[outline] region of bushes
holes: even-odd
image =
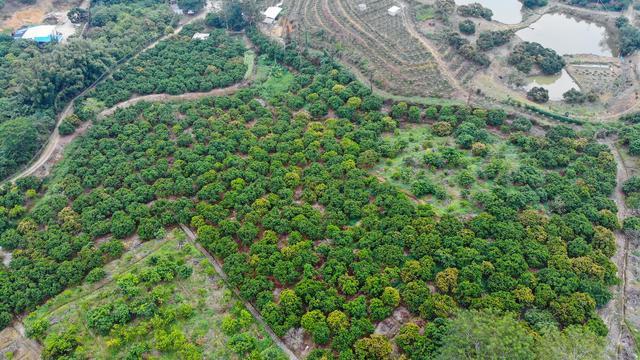
[[[509,42],[514,33],[510,30],[504,30],[500,31],[485,31],[480,33],[476,43],[479,50],[484,51],[490,50],[490,49],[501,46]]]
[[[80,119],[77,115],[73,114],[63,119],[59,126],[58,130],[60,134],[60,135],[64,136],[69,135],[75,132],[76,128],[81,124],[81,120]]]
[[[534,65],[536,65],[541,69],[544,74],[555,74],[561,71],[565,64],[565,60],[552,49],[546,48],[537,43],[531,42],[524,42],[515,46],[508,58],[508,63],[514,66],[520,71],[528,74]]]
[[[523,0],[523,5],[528,8],[534,9],[540,7],[546,6],[548,4],[548,0]]]
[[[85,279],[88,283],[95,283],[105,278],[106,274],[104,268],[100,267],[92,270],[88,273]]]
[[[181,10],[185,11],[186,12],[196,12],[200,11],[203,7],[205,2],[203,1],[205,0],[177,0],[177,4]]]
[[[640,48],[640,29],[632,25],[627,18],[621,17],[616,20],[616,26],[619,31],[618,40],[619,38],[619,47],[621,55],[626,56],[630,55]]]
[[[470,20],[465,20],[460,22],[458,26],[461,33],[469,35],[475,33],[476,29],[476,27],[474,23]]]
[[[635,124],[640,123],[640,112],[634,112],[636,113],[632,113],[625,115],[621,116],[619,119],[619,121],[624,122],[631,124]]]
[[[632,0],[609,0],[605,1],[599,0],[562,0],[572,5],[585,7],[596,8],[599,10],[604,9],[610,11],[621,11],[627,8],[631,4]]]
[[[532,87],[527,93],[527,98],[535,102],[540,103],[545,103],[549,101],[549,95],[548,90],[542,87]]]
[[[623,185],[622,189],[625,195],[625,201],[629,207],[636,209],[640,208],[640,177],[633,176],[626,181]],[[632,155],[640,155],[640,152],[633,151]]]
[[[586,94],[573,88],[563,94],[564,101],[570,104],[582,104],[586,102],[594,102],[598,99],[597,95],[593,92]]]
[[[492,10],[484,7],[478,3],[474,3],[467,5],[461,5],[457,7],[457,13],[461,16],[465,17],[469,17],[482,18],[488,21],[491,21],[493,14]]]
[[[114,303],[105,305],[89,310],[87,314],[87,323],[90,328],[96,331],[100,334],[104,335],[108,334],[112,327],[116,324],[124,324],[130,320],[130,311],[127,305],[123,302]]]
[[[455,32],[452,32],[447,35],[447,41],[460,55],[466,59],[475,63],[481,66],[486,67],[490,65],[490,61],[487,55],[479,52],[471,45],[467,39],[463,38],[460,34]]]

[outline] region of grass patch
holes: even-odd
[[[433,7],[429,5],[421,5],[417,7],[416,6],[416,11],[415,16],[417,21],[426,21],[435,18],[436,14],[434,7]]]
[[[286,93],[293,82],[294,82],[295,78],[293,74],[285,68],[279,65],[271,65],[269,64],[261,58],[258,65],[256,78],[257,82],[261,82],[259,89],[260,93],[263,98],[271,98],[273,94],[277,94]]]
[[[490,151],[488,155],[484,157],[474,156],[470,150],[461,150],[464,154],[459,167],[435,169],[425,166],[422,159],[427,152],[445,148],[458,148],[453,137],[439,137],[432,134],[430,126],[423,124],[418,125],[410,124],[391,133],[384,135],[384,139],[391,143],[392,148],[403,148],[394,158],[387,159],[380,163],[371,170],[373,175],[400,188],[409,195],[414,196],[412,187],[413,183],[419,180],[426,180],[434,185],[440,194],[417,197],[419,201],[423,201],[432,205],[437,214],[446,214],[465,215],[477,212],[477,208],[470,199],[472,194],[488,190],[494,185],[493,181],[479,178],[477,174],[485,165],[494,159],[500,159],[511,169],[516,168],[519,161],[516,147],[495,136],[493,143],[489,145]],[[464,173],[474,177],[474,181],[467,186],[461,186],[459,179]]]
[[[244,64],[247,66],[247,70],[244,76],[244,79],[248,79],[254,71],[255,65],[256,53],[252,50],[247,50],[244,55]]]

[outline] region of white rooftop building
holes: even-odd
[[[391,16],[395,16],[400,12],[401,8],[397,6],[394,5],[388,9],[388,14]]]
[[[47,43],[55,41],[59,41],[62,39],[62,35],[56,31],[56,26],[52,25],[40,25],[21,29],[14,33],[14,38],[19,38],[23,39],[32,40],[39,43]]]
[[[262,21],[265,23],[270,24],[274,23],[277,18],[283,9],[279,6],[270,6],[263,14],[265,15],[265,19]]]
[[[210,34],[208,33],[201,33],[197,32],[193,35],[192,39],[195,40],[205,40],[209,38]]]
[[[362,3],[358,4],[358,9],[361,11],[366,11],[367,9],[367,5],[365,3]]]

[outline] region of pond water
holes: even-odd
[[[527,91],[534,87],[542,87],[548,90],[549,94],[549,99],[552,101],[559,101],[563,99],[563,94],[573,88],[580,90],[579,86],[568,73],[564,68],[559,75],[545,75],[528,77],[529,82],[525,88]]]
[[[609,57],[613,56],[613,51],[608,43],[609,39],[606,28],[591,22],[577,19],[561,13],[544,14],[538,21],[528,27],[520,30],[515,34],[525,41],[536,42],[546,47],[553,49],[561,55],[582,54],[590,54]]]
[[[455,0],[456,5],[467,5],[473,3],[479,3],[483,6],[492,10],[493,14],[493,20],[506,24],[519,24],[522,20],[522,15],[521,11],[522,7],[522,3],[517,0]]]

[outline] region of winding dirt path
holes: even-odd
[[[272,330],[252,304],[243,300],[239,292],[235,287],[228,285],[228,286],[238,298],[239,301],[242,301],[247,310],[251,313],[256,320],[265,330],[275,344],[287,355],[290,360],[300,360],[293,352]],[[180,226],[187,236],[188,241],[206,257],[209,262],[220,276],[222,278],[227,282],[227,276],[223,269],[221,264],[204,249],[201,244],[196,241],[196,236],[190,228],[182,224]]]
[[[252,81],[250,78],[239,83],[223,88],[218,88],[205,92],[200,92],[186,93],[177,95],[163,94],[152,94],[136,96],[130,99],[117,104],[110,108],[104,110],[98,114],[98,118],[102,118],[114,114],[117,110],[127,108],[141,102],[161,102],[197,100],[198,99],[211,96],[221,96],[230,95],[245,87],[249,86]]]

